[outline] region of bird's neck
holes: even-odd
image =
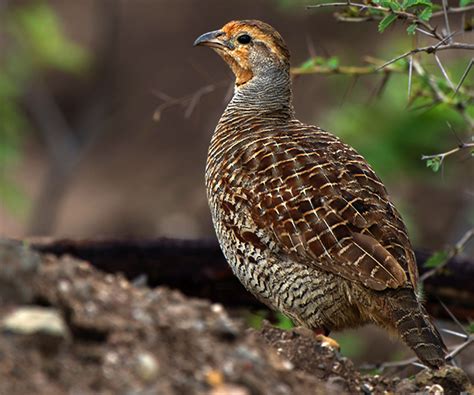
[[[246,83],[235,88],[234,94],[224,113],[233,117],[240,116],[244,117],[257,115],[264,118],[268,116],[272,118],[278,117],[286,120],[294,118],[294,112],[292,104],[292,96],[291,81],[289,71],[285,70],[270,68],[256,75]]]

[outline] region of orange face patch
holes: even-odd
[[[253,40],[264,42],[268,47],[282,63],[289,63],[289,54],[285,44],[281,36],[270,26],[265,23],[258,21],[250,20],[248,21],[232,21],[223,26],[221,31],[225,33],[225,40],[232,44],[233,49],[220,48],[216,48],[216,52],[228,63],[236,77],[236,85],[239,86],[249,81],[254,75],[249,60],[249,52],[251,47],[247,45],[238,43],[237,38],[243,34],[247,34],[251,36]]]

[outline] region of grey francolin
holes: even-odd
[[[230,21],[222,29],[203,34],[193,44],[212,47],[231,68],[236,78],[235,91],[213,134],[209,150],[206,169],[206,188],[213,221],[222,250],[234,273],[251,293],[271,308],[279,310],[293,319],[295,323],[326,335],[331,331],[373,323],[399,335],[424,364],[434,369],[445,364],[445,345],[417,296],[417,270],[414,254],[402,219],[392,203],[383,184],[363,157],[335,136],[317,127],[301,123],[293,115],[289,52],[280,34],[267,24],[256,20]]]

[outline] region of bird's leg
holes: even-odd
[[[333,339],[328,336],[330,332],[326,327],[316,328],[311,329],[301,326],[295,328],[296,332],[303,336],[307,337],[311,337],[315,338],[319,342],[320,342],[323,347],[329,347],[339,351],[340,347],[338,343]]]
[[[339,351],[340,350],[340,346],[337,342],[337,341],[330,337],[329,336],[330,331],[327,328],[323,327],[321,328],[317,328],[312,330],[316,339],[320,342],[323,347],[329,347],[335,349]]]

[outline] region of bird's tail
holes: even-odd
[[[445,365],[446,347],[438,331],[432,322],[426,311],[417,298],[412,289],[398,289],[391,300],[393,317],[392,318],[396,328],[402,339],[416,354],[421,361],[429,367],[434,368],[438,368]]]

